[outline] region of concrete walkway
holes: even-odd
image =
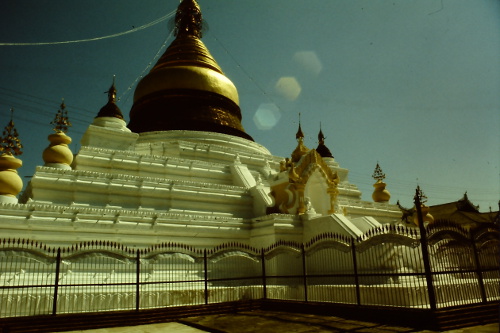
[[[83,331],[79,330],[75,331],[68,331],[71,333],[75,332],[98,333],[162,333],[166,332],[179,333],[197,333],[208,332],[203,330],[197,329],[180,323],[174,322],[169,322],[167,323],[162,323],[146,325],[135,326],[121,327],[107,328],[87,330]]]
[[[120,327],[81,331],[73,331],[71,332],[122,333],[149,333],[164,332],[187,333],[207,332],[226,333],[316,333],[339,332],[374,333],[418,332],[432,333],[437,331],[421,330],[407,327],[403,327],[352,320],[337,317],[281,312],[267,312],[259,310],[257,311],[241,312],[234,314],[222,314],[185,318],[177,322],[173,322],[127,327]],[[449,333],[499,333],[499,325],[498,323],[445,331]]]

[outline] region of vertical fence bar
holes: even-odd
[[[304,244],[301,244],[302,265],[302,273],[304,292],[304,301],[307,302],[308,300],[307,279],[306,262],[305,249]]]
[[[140,250],[137,250],[136,257],[136,301],[135,308],[136,306],[136,311],[139,311],[140,307],[140,273],[141,269],[140,264]]]
[[[356,301],[358,305],[361,305],[360,288],[358,272],[356,251],[355,242],[354,238],[351,238],[351,246],[352,258],[354,274],[355,283],[356,291]]]
[[[53,302],[52,315],[56,315],[57,311],[58,289],[59,285],[59,284],[60,262],[61,264],[61,250],[59,247],[57,251],[56,264],[55,280],[54,285],[54,293]]]
[[[421,192],[419,187],[417,187],[415,198],[415,204],[419,226],[420,234],[420,240],[422,252],[422,258],[424,266],[428,293],[431,311],[436,309],[436,300],[430,263],[429,251],[428,250],[427,235],[423,221],[421,206],[420,196]]]
[[[207,251],[205,248],[204,253],[204,290],[205,304],[208,304],[208,297],[209,299],[208,290],[208,268]]]
[[[263,294],[263,298],[266,299],[267,299],[267,290],[266,271],[266,267],[265,258],[264,249],[261,249],[261,260],[262,276]]]
[[[483,276],[479,259],[479,254],[478,256],[477,248],[473,233],[469,231],[470,233],[470,239],[472,246],[474,262],[480,291],[481,297],[483,303],[486,303],[487,301],[486,293],[484,283]]]

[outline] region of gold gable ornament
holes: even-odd
[[[309,211],[324,215],[332,214],[336,212],[335,206],[338,193],[337,187],[339,180],[338,174],[330,169],[316,150],[312,149],[302,156],[298,163],[293,162],[293,160],[287,159],[281,163],[281,171],[272,185],[271,183],[271,193],[275,200],[274,211],[287,214],[303,215]]]

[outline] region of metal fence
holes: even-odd
[[[160,244],[147,249],[138,250],[110,242],[87,242],[68,248],[54,249],[33,241],[5,239],[0,240],[0,317],[7,317],[156,308],[175,306],[204,304],[263,298],[274,299],[417,308],[439,308],[500,300],[500,269],[499,265],[500,234],[493,224],[471,232],[451,223],[437,222],[425,229],[423,239],[418,229],[389,225],[369,232],[357,239],[330,233],[321,234],[306,243],[279,242],[267,248],[258,249],[242,244],[226,244],[210,249],[200,249],[180,244]]]

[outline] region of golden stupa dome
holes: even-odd
[[[252,140],[250,136],[246,134],[241,124],[241,114],[237,89],[231,81],[225,75],[204,44],[201,40],[201,11],[195,0],[183,0],[177,10],[176,19],[176,38],[148,74],[139,82],[134,95],[134,104],[131,110],[129,128],[134,132],[141,132],[175,130],[189,130],[218,132],[238,136]]]

